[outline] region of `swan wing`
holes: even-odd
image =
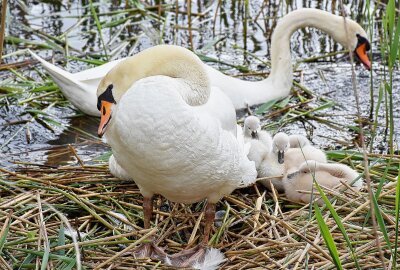
[[[248,160],[235,135],[223,128],[219,119],[186,103],[177,89],[184,86],[178,84],[175,80],[165,76],[153,76],[138,81],[127,91],[117,106],[115,116],[106,133],[107,139],[119,164],[131,175],[140,188],[143,194],[160,194],[173,201],[182,202],[195,202],[206,198],[213,202],[218,201],[221,197],[230,193],[236,188],[248,185],[255,182],[256,174],[254,163]]]
[[[232,102],[227,95],[222,92],[219,88],[215,87],[211,87],[210,96],[207,103],[203,105],[193,107],[193,110],[199,113],[204,113],[210,116],[219,120],[223,129],[230,132],[235,136],[237,135],[236,112],[233,106]]]
[[[95,88],[91,85],[86,84],[78,80],[70,73],[48,62],[33,52],[29,50],[29,51],[33,58],[40,62],[44,68],[49,74],[53,78],[54,82],[58,85],[64,96],[77,108],[83,112],[90,115],[95,116],[101,115],[97,109],[97,97],[96,93],[97,85]]]

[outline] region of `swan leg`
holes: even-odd
[[[207,250],[209,238],[211,231],[212,224],[215,218],[215,213],[216,205],[212,203],[207,203],[205,211],[205,219],[206,221],[204,231],[204,235],[203,239],[200,244],[199,244],[193,248],[185,250],[171,256],[170,257],[172,264],[177,266],[184,267],[192,266],[194,264],[198,262],[202,262],[204,259]]]
[[[135,256],[139,258],[148,257],[160,260],[163,262],[167,262],[167,254],[152,241],[153,242],[146,243],[139,246],[135,251]],[[149,229],[151,225],[150,222],[152,214],[153,208],[153,201],[152,197],[148,198],[144,196],[143,202],[144,224],[144,229]]]

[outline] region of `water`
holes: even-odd
[[[249,1],[249,6],[245,7],[245,1],[222,1],[220,7],[217,1],[192,1],[191,31],[187,30],[188,22],[186,1],[178,1],[178,14],[175,3],[166,0],[164,9],[155,8],[144,11],[144,6],[131,4],[128,8],[133,9],[128,13],[117,12],[126,8],[126,1],[100,1],[93,5],[102,23],[114,23],[116,26],[103,26],[102,34],[111,59],[124,57],[159,43],[161,39],[168,43],[178,44],[219,60],[236,65],[248,66],[253,70],[263,71],[268,69],[252,55],[266,61],[269,59],[270,38],[278,18],[291,11],[303,7],[315,7],[338,14],[341,10],[337,1],[285,1],[289,4],[283,4],[279,1],[260,1]],[[49,124],[50,128],[35,121],[27,124],[33,115],[24,113],[31,105],[17,105],[18,99],[11,98],[6,101],[2,100],[2,105],[9,101],[9,106],[1,106],[0,111],[0,125],[1,166],[12,167],[15,162],[25,162],[45,164],[50,166],[78,162],[68,144],[72,144],[81,159],[88,163],[109,149],[105,143],[95,137],[98,123],[98,119],[86,116],[75,117],[78,113],[71,107],[58,104],[47,111],[52,119],[56,120],[57,124]],[[98,59],[103,53],[103,45],[87,1],[70,1],[28,1],[25,5],[20,1],[11,1],[7,35],[48,44],[60,51],[66,48],[62,38],[54,39],[45,38],[47,34],[56,38],[66,34],[69,54],[84,58]],[[318,95],[323,95],[336,102],[336,106],[320,113],[321,118],[335,121],[345,126],[355,125],[355,104],[352,92],[350,63],[341,54],[327,58],[326,62],[300,64],[298,68],[304,74],[300,77],[297,72],[295,80],[302,80],[302,84]],[[355,136],[354,132],[347,129],[338,130],[316,121],[300,121],[283,127],[284,131],[309,135],[314,143],[324,148],[336,148],[347,147]],[[344,49],[329,37],[314,29],[303,29],[295,33],[292,38],[293,61]],[[369,73],[361,67],[357,67],[357,77],[361,93],[362,115],[368,118],[370,109]],[[350,16],[366,26],[366,7],[364,1],[349,1],[344,5]],[[73,60],[69,60],[63,67],[72,73],[89,68],[90,64]],[[0,74],[1,85],[14,85],[23,79],[3,70]],[[24,69],[17,72],[34,79],[36,87],[44,84],[42,75],[32,69]],[[384,128],[380,126],[376,146],[376,151],[385,150]],[[374,85],[374,95],[377,95],[382,66],[375,64]],[[227,65],[210,64],[234,76],[238,71]],[[43,57],[61,56],[50,49],[35,50]],[[395,108],[396,135],[400,134],[399,108]],[[8,43],[4,50],[9,53],[19,50],[21,46]],[[4,62],[11,63],[25,60],[20,56],[7,57]],[[374,47],[374,61],[380,62],[378,49]],[[43,108],[50,103],[45,101],[35,105]],[[394,104],[399,104],[399,93],[394,95]],[[384,125],[384,110],[380,109],[379,114]],[[151,6],[155,6],[161,1],[146,1]],[[381,15],[382,11],[378,5],[377,20]],[[372,42],[375,46],[378,39],[376,33]],[[27,98],[29,94],[22,93],[20,98]],[[399,81],[395,79],[395,89],[398,89]],[[378,25],[374,25],[374,33],[378,32]],[[261,78],[247,77],[246,79],[255,80]],[[28,86],[20,86],[24,89],[32,89]],[[253,18],[246,24],[247,18]],[[267,120],[264,124],[269,124],[271,120]]]

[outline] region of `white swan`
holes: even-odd
[[[337,163],[322,163],[312,160],[308,160],[302,164],[296,172],[287,175],[283,181],[286,196],[289,200],[302,203],[309,203],[311,200],[311,192],[313,185],[313,177],[320,185],[331,189],[337,186],[340,186],[342,181],[352,186],[355,190],[359,190],[363,184],[363,180],[361,179],[356,171],[345,165]],[[323,205],[323,199],[316,200],[319,205]],[[314,194],[319,194],[316,190]],[[342,184],[341,189],[345,188]],[[307,192],[300,192],[305,191]]]
[[[144,198],[144,226],[149,229],[152,210],[152,195],[159,194],[174,202],[191,203],[207,199],[207,206],[205,211],[206,223],[202,245],[207,244],[215,213],[215,203],[225,195],[230,194],[234,189],[254,183],[256,179],[256,170],[254,164],[246,156],[241,128],[237,128],[235,111],[230,99],[215,87],[210,87],[208,76],[204,69],[204,65],[196,55],[184,48],[170,45],[160,45],[145,50],[119,63],[102,79],[97,90],[98,102],[101,118],[98,132],[99,136],[105,135],[117,162],[138,185]],[[193,258],[204,253],[204,248],[195,248],[191,252],[185,251],[181,254],[169,257],[173,260],[179,261],[193,253]]]
[[[309,26],[317,28],[332,36],[336,41],[355,53],[355,54],[368,69],[372,66],[366,53],[370,46],[367,35],[360,25],[351,19],[346,19],[347,31],[345,29],[343,17],[332,14],[321,10],[305,8],[294,11],[280,19],[273,33],[271,43],[271,72],[268,78],[264,80],[256,82],[245,81],[228,76],[204,64],[212,85],[220,88],[232,101],[235,109],[239,109],[244,108],[248,105],[254,105],[263,103],[273,99],[288,96],[292,83],[292,68],[290,48],[290,40],[291,36],[297,29]],[[96,89],[99,82],[111,68],[118,64],[122,60],[117,60],[95,68],[74,74],[71,74],[45,61],[35,54],[31,52],[32,56],[39,61],[58,85],[63,93],[70,101],[73,105],[83,112],[91,115],[100,116],[93,106],[96,102]],[[351,42],[348,46],[348,40]]]

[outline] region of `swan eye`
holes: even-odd
[[[369,51],[370,49],[370,44],[368,40],[364,37],[359,34],[356,34],[357,39],[357,43],[356,48],[357,48],[364,44],[366,45],[366,51]]]
[[[113,85],[114,84],[110,84],[102,94],[98,97],[97,106],[97,107],[100,112],[101,108],[101,101],[108,101],[108,102],[116,104],[116,102],[114,98],[112,93]],[[105,114],[104,110],[103,113],[104,114]]]

